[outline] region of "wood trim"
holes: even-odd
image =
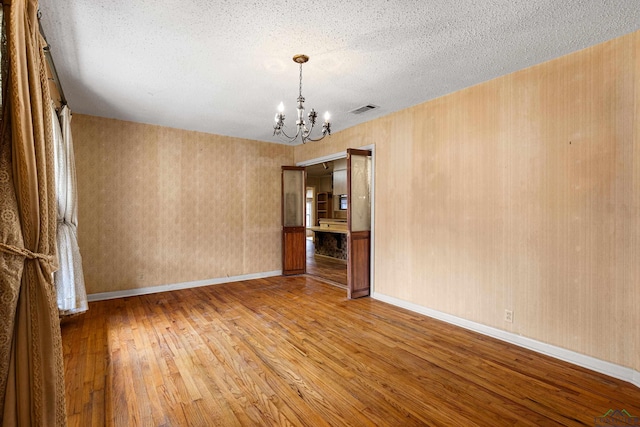
[[[306,273],[306,231],[305,227],[283,227],[283,275],[294,275]]]
[[[370,269],[371,265],[370,256],[370,231],[362,231],[358,232],[349,232],[348,241],[349,262],[347,264],[347,275],[349,279],[348,288],[348,298],[352,299],[369,296],[370,292]]]
[[[352,153],[352,155],[371,156],[371,150],[359,149],[358,149],[351,148],[347,149],[347,159]]]

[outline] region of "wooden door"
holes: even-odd
[[[305,167],[282,166],[282,267],[283,275],[305,274],[306,270],[306,240],[305,217],[305,192],[306,188]]]
[[[371,151],[365,150],[347,149],[347,190],[348,212],[348,263],[347,272],[348,298],[358,298],[370,295],[370,255],[371,233],[371,181],[372,173]]]

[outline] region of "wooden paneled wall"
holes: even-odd
[[[640,240],[640,31],[431,101],[332,135],[328,140],[295,147],[296,163],[368,144],[376,145],[375,196],[375,292],[383,294],[635,369],[640,370]],[[514,323],[504,322],[505,309],[513,310]]]
[[[281,270],[281,242],[280,167],[293,161],[293,147],[75,114],[72,121],[76,159],[79,200],[79,241],[88,293],[109,292]]]

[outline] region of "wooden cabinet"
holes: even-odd
[[[319,225],[319,220],[321,219],[332,218],[333,207],[332,204],[332,193],[328,192],[321,192],[317,193],[316,204],[316,225]]]
[[[334,170],[333,175],[333,193],[337,195],[347,194],[347,173],[346,168],[342,170]]]

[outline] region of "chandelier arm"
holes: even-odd
[[[300,132],[298,129],[298,132],[292,137],[286,134],[286,132],[281,127],[280,131],[289,141],[287,142],[292,142],[299,136]]]
[[[327,135],[331,135],[331,131],[330,124],[329,122],[325,122],[322,127],[322,136],[319,138],[315,139],[308,137],[306,139],[313,142],[319,141],[326,137]]]
[[[307,135],[310,135],[312,132],[314,128],[315,124],[315,122],[311,122],[311,127],[307,129]]]
[[[321,140],[327,136],[329,134],[321,134],[323,135],[319,138],[315,139],[308,137],[304,140],[306,141],[309,141],[316,142]]]

